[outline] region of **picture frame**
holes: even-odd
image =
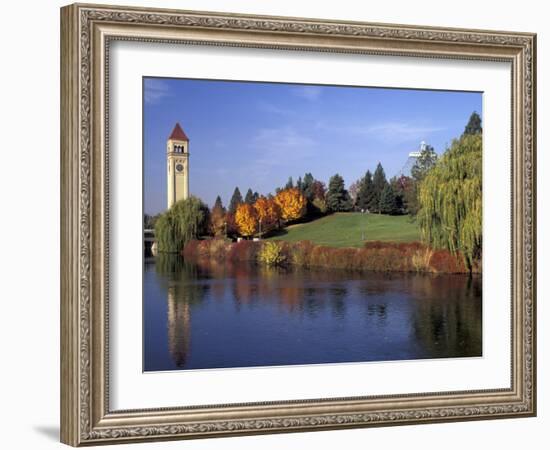
[[[531,33],[441,28],[190,11],[75,4],[61,8],[61,441],[72,446],[287,432],[536,416],[536,57],[536,35]],[[511,326],[510,386],[506,388],[380,395],[270,401],[260,398],[256,401],[225,404],[114,410],[110,405],[110,331],[109,286],[112,281],[110,269],[109,211],[110,159],[109,81],[110,47],[116,40],[173,45],[178,44],[312,52],[469,61],[497,61],[509,63],[511,67],[511,224]]]

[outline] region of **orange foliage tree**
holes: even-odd
[[[271,231],[277,227],[281,218],[281,209],[274,199],[270,198],[260,197],[254,204],[254,208],[256,211],[256,216],[262,224],[260,232],[264,233],[267,231]]]
[[[257,215],[256,210],[251,204],[243,203],[238,205],[235,215],[235,221],[239,234],[246,237],[250,237],[256,232],[258,223],[258,219]]]
[[[276,204],[279,205],[281,212],[281,216],[285,222],[301,218],[306,212],[307,199],[299,189],[295,188],[291,188],[280,191],[276,196],[275,199]]]
[[[220,203],[216,203],[211,211],[210,220],[210,224],[211,232],[216,236],[220,236],[224,234],[226,230],[226,212],[222,206],[220,200]]]

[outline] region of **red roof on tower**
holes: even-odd
[[[189,141],[188,137],[187,136],[181,127],[179,123],[176,123],[176,124],[169,138],[169,139],[174,140],[185,141]]]

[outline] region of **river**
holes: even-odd
[[[162,255],[156,258],[147,258],[144,270],[143,300],[144,322],[144,371],[153,371],[374,361],[464,357],[482,356],[482,296],[481,277],[401,273],[366,273],[304,269],[283,269],[259,267],[247,263],[231,264],[184,262],[181,257]]]

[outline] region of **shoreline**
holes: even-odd
[[[204,240],[193,240],[187,243],[180,254],[190,260],[206,259],[220,262],[224,261],[237,262],[253,262],[261,266],[282,267],[288,266],[335,270],[345,270],[357,272],[385,272],[481,275],[481,260],[470,270],[466,267],[464,259],[445,250],[431,248],[419,242],[404,243],[372,241],[359,248],[340,248],[316,245],[308,241],[291,242],[274,240],[266,241],[255,241],[245,240],[238,242],[232,242],[221,239],[208,239]]]

